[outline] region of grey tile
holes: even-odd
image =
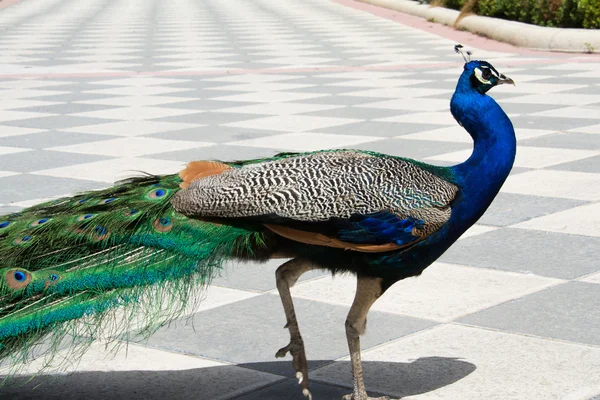
[[[543,116],[520,115],[510,119],[517,130],[519,128],[536,129],[543,129],[559,131],[562,130],[568,130],[580,127],[589,126],[591,121],[588,119],[566,118]]]
[[[22,207],[9,205],[7,206],[1,206],[0,209],[0,214],[1,216],[10,214],[15,213],[20,211],[25,207]]]
[[[224,265],[219,277],[215,278],[212,282],[216,285],[245,290],[263,291],[276,290],[275,270],[287,260],[281,259],[275,259],[262,263],[241,263],[231,262]],[[313,270],[302,275],[299,281],[304,281],[328,275],[329,271],[317,270]]]
[[[355,92],[360,89],[356,87],[350,86],[341,86],[337,85],[333,86],[315,85],[313,86],[308,86],[306,87],[293,89],[294,92],[309,93],[319,93],[326,94],[337,95],[345,93]],[[386,98],[373,98],[372,96],[373,101],[383,100]]]
[[[457,322],[534,335],[595,345],[600,345],[600,308],[597,303],[600,298],[600,285],[596,284],[580,282],[570,282],[541,291],[462,318]]]
[[[214,126],[202,126],[204,127],[192,128],[182,130],[163,132],[143,136],[171,140],[194,141],[222,143],[244,140],[273,135],[282,133],[273,131],[261,130],[223,126],[216,127]]]
[[[29,97],[28,99],[37,99],[46,101],[63,102],[73,102],[94,100],[105,99],[119,96],[112,95],[92,93],[87,93],[71,92],[69,93],[59,94],[48,96]]]
[[[440,125],[435,125],[412,123],[403,123],[383,121],[360,121],[362,122],[351,123],[339,126],[335,126],[326,128],[318,129],[319,132],[330,133],[335,133],[351,135],[379,136],[384,137],[392,137],[421,132],[424,132],[428,130],[439,129]],[[400,115],[404,112],[394,112],[394,115]],[[358,108],[350,108],[350,110],[355,110]]]
[[[180,370],[152,371],[113,371],[107,372],[95,371],[77,372],[65,375],[51,375],[25,376],[10,378],[0,390],[0,397],[4,399],[21,400],[77,400],[81,399],[98,400],[112,399],[117,400],[158,400],[171,399],[175,400],[204,399],[228,399],[238,398],[237,394],[260,388],[277,381],[278,377],[265,374],[249,369],[226,365],[213,367]]]
[[[501,103],[502,109],[508,114],[532,114],[534,113],[564,108],[564,106],[560,105],[537,104],[527,103]]]
[[[46,113],[61,114],[65,115],[86,112],[105,110],[115,108],[121,108],[117,106],[100,105],[77,103],[70,102],[68,103],[33,107],[21,108],[17,109],[20,111],[35,112]]]
[[[334,105],[347,106],[354,106],[358,105],[371,103],[374,101],[372,97],[346,96],[337,94],[339,95],[332,95],[309,99],[305,99],[294,101],[289,102],[292,103],[299,103],[322,104]]]
[[[506,193],[499,193],[489,208],[483,216],[478,222],[482,224],[500,226],[508,226],[534,218],[550,214],[577,206],[585,203],[584,201],[546,197],[525,195]]]
[[[350,107],[347,106],[338,108],[307,113],[300,114],[302,115],[326,117],[347,118],[351,118],[369,120],[391,117],[410,113],[410,111],[377,109],[361,107]],[[372,123],[377,123],[374,120]]]
[[[536,138],[528,139],[519,141],[519,145],[539,147],[564,148],[569,149],[595,150],[600,149],[600,135],[595,134],[575,133],[560,133],[558,134],[548,135]]]
[[[220,144],[211,146],[193,149],[156,154],[151,155],[151,158],[163,159],[167,160],[187,162],[194,160],[209,160],[232,161],[263,158],[267,157],[271,157],[280,152],[285,152],[285,150],[268,149],[262,148]]]
[[[171,122],[178,123],[189,123],[204,124],[217,125],[241,121],[250,120],[256,118],[267,117],[267,115],[254,115],[234,113],[223,113],[211,111],[206,111],[208,112],[197,113],[153,119],[153,121]]]
[[[594,173],[600,173],[600,156],[595,156],[567,163],[560,164],[549,167],[549,169],[561,170]]]
[[[6,121],[1,124],[6,125],[20,127],[44,129],[52,129],[57,130],[70,128],[80,126],[108,123],[118,121],[111,119],[95,118],[72,116],[56,115],[58,116],[53,116],[33,118],[14,121]]]
[[[39,198],[46,198],[61,195],[89,190],[99,189],[106,186],[100,183],[84,180],[80,180],[65,178],[59,178],[39,175],[27,174],[18,175],[0,178],[0,203],[9,203],[22,201]]]
[[[17,147],[21,147],[33,149],[44,149],[52,147],[72,145],[119,138],[119,136],[103,135],[88,134],[58,131],[46,131],[31,134],[5,137],[0,138],[0,146]]]
[[[386,139],[350,147],[353,148],[380,152],[393,155],[416,159],[422,159],[436,155],[471,148],[472,146],[468,144],[447,142],[426,141],[399,139]]]
[[[333,77],[321,76],[314,76],[310,75],[299,78],[292,79],[284,81],[285,83],[296,84],[322,85],[333,83],[337,83],[348,82],[354,81],[356,79],[344,78]]]
[[[177,109],[185,109],[201,111],[208,111],[228,108],[249,105],[251,105],[255,103],[243,102],[224,101],[218,100],[214,100],[198,98],[193,100],[177,102],[178,103],[168,103],[165,107]],[[174,94],[175,97],[179,97],[178,94]]]
[[[8,154],[0,157],[0,170],[19,172],[34,172],[34,171],[61,167],[92,162],[108,159],[112,157],[62,152],[49,150],[42,150],[35,150],[19,153]]]
[[[559,93],[572,94],[585,94],[598,95],[599,91],[598,87],[590,84],[590,78],[583,78],[588,81],[584,85],[584,87],[573,89],[566,91],[562,91]],[[568,83],[564,81],[562,77],[561,77],[560,82],[561,84],[565,84]],[[571,79],[575,79],[577,78],[573,78]],[[581,84],[583,83],[578,83]]]
[[[529,273],[545,276],[567,279],[577,278],[600,270],[600,265],[598,261],[597,250],[600,246],[600,238],[555,233],[520,229],[504,228],[473,237],[463,239],[453,245],[439,260],[446,262],[502,270]]]
[[[263,295],[197,313],[189,323],[180,321],[157,331],[149,340],[149,346],[185,353],[204,356],[214,359],[236,363],[274,361],[277,350],[289,343],[289,332],[282,328],[286,323],[279,295]],[[294,303],[306,348],[308,360],[331,360],[348,354],[344,324],[348,312],[347,308],[309,300],[295,299]],[[371,347],[434,325],[431,321],[378,312],[369,312],[369,328],[362,340],[363,350]],[[287,367],[277,364],[275,373],[294,374],[290,362]],[[264,371],[269,373],[269,364],[263,364]],[[314,367],[313,363],[309,361],[309,367]]]

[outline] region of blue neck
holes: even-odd
[[[474,140],[474,149],[472,155],[464,162],[451,168],[461,191],[459,199],[453,207],[452,224],[459,235],[480,218],[491,203],[509,174],[515,158],[516,150],[516,140],[514,131],[511,121],[494,99],[475,90],[470,81],[470,75],[466,70],[460,78],[455,92],[451,101],[451,112],[458,122],[464,127]]]

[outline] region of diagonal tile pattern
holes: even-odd
[[[193,159],[236,159],[266,157],[281,151],[306,151],[324,148],[361,148],[448,165],[468,158],[472,141],[447,110],[461,67],[452,50],[452,40],[340,4],[343,0],[204,0],[24,0],[0,11],[0,213],[10,213],[44,199],[102,187],[140,171],[161,174],[176,172]],[[421,277],[398,283],[375,304],[363,344],[367,386],[376,394],[419,399],[600,399],[600,317],[597,304],[600,293],[600,59],[586,55],[502,53],[488,48],[475,51],[518,82],[518,87],[498,87],[491,93],[503,106],[515,124],[519,147],[516,167],[485,217]],[[0,388],[0,398],[179,399],[302,399],[288,361],[274,360],[274,354],[288,339],[273,276],[279,261],[262,264],[228,265],[189,318],[162,329],[148,341],[133,344],[112,358],[96,343],[71,376],[50,370],[53,380],[43,376],[24,382],[39,364],[30,365],[19,382]],[[304,276],[293,290],[310,361],[314,399],[339,399],[351,385],[343,322],[354,291],[354,279],[315,272]],[[475,45],[490,43],[472,37]]]

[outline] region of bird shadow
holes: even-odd
[[[272,362],[249,363],[180,370],[156,371],[84,371],[65,374],[20,375],[8,378],[0,389],[0,398],[18,400],[69,400],[74,399],[101,400],[133,400],[137,399],[158,400],[178,400],[197,399],[201,400],[228,399],[253,400],[263,399],[304,399],[296,380],[290,376],[289,360]],[[366,385],[372,395],[380,396],[386,394],[398,398],[426,393],[456,382],[472,373],[477,367],[473,364],[456,358],[442,357],[423,357],[406,363],[363,361]],[[349,361],[316,360],[313,365],[326,367],[312,373],[310,388],[315,400],[339,399],[351,391],[351,367]],[[335,383],[318,380],[322,376]]]

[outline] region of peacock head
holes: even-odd
[[[484,94],[492,88],[500,84],[515,84],[514,81],[503,74],[499,73],[489,62],[478,60],[470,61],[471,52],[464,49],[462,45],[455,45],[455,51],[463,56],[465,62],[463,75],[466,74],[469,76],[469,81],[472,87],[479,93]]]

